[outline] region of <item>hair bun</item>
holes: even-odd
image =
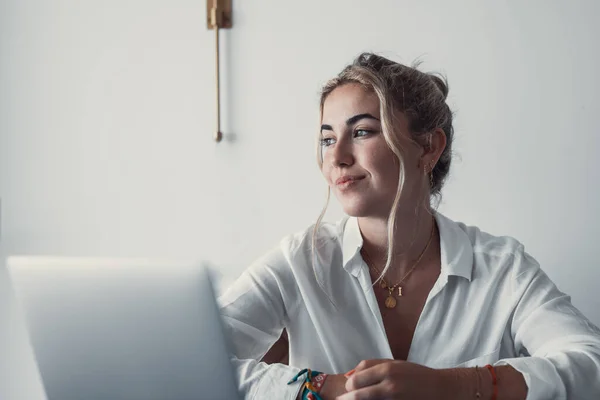
[[[353,65],[364,67],[377,72],[382,70],[388,68],[398,64],[391,60],[376,54],[369,52],[363,52],[355,59]]]
[[[444,100],[446,100],[449,92],[449,88],[447,80],[443,75],[439,74],[429,74],[432,80],[441,92],[443,96]]]

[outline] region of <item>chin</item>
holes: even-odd
[[[357,211],[352,209],[352,210],[345,209],[343,210],[345,214],[351,217],[357,217],[355,218],[365,217],[366,215],[366,214],[361,212],[357,212]]]
[[[371,198],[367,198],[360,196],[354,196],[356,197],[337,198],[344,213],[349,216],[354,217],[385,217],[389,216],[389,211],[391,207],[391,202],[387,212],[383,211],[387,208],[381,205],[386,203],[380,199]]]
[[[344,213],[352,217],[364,217],[372,214],[373,209],[363,202],[355,202],[345,201],[341,203],[342,209]]]

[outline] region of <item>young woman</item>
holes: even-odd
[[[508,237],[497,237],[451,220],[432,209],[430,200],[439,194],[450,167],[453,136],[452,114],[446,103],[448,87],[442,79],[373,54],[363,54],[326,85],[322,93],[318,161],[328,185],[349,216],[334,224],[318,222],[307,230],[284,238],[279,246],[255,262],[220,299],[221,312],[232,341],[241,389],[249,399],[527,399],[600,399],[600,330],[587,320],[556,287],[518,241]],[[259,362],[285,328],[289,338],[289,366]]]

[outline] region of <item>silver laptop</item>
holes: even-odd
[[[25,257],[8,258],[8,268],[18,302],[23,309],[30,339],[48,400],[225,400],[240,399],[234,372],[228,356],[228,348],[208,273],[203,266],[191,263],[178,263],[142,260]]]

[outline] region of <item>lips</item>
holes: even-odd
[[[343,185],[349,183],[358,181],[364,179],[364,176],[356,175],[347,175],[339,178],[335,181],[336,186],[337,185]]]

